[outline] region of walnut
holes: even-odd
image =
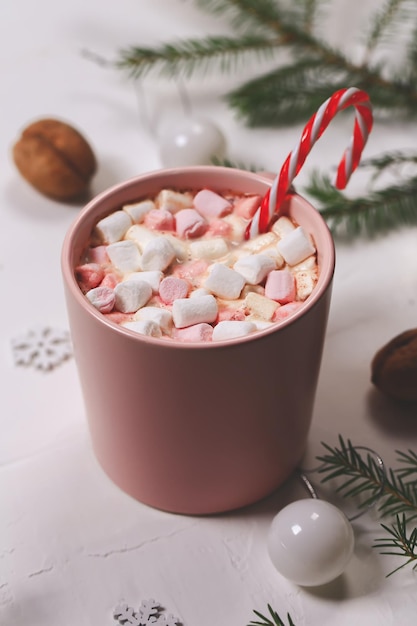
[[[395,337],[379,350],[374,357],[371,366],[371,381],[378,389],[387,395],[399,400],[410,402],[417,402],[417,329],[412,329],[404,332]]]
[[[71,126],[61,121],[53,119],[42,119],[31,124],[24,129],[19,139],[13,147],[13,159],[22,176],[34,187],[43,194],[57,200],[73,200],[83,195],[87,190],[92,177],[96,170],[96,158],[90,146],[83,136]]]

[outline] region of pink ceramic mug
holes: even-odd
[[[312,235],[318,252],[319,278],[314,292],[292,316],[266,329],[245,337],[216,343],[188,344],[139,335],[108,320],[94,308],[80,291],[74,273],[95,222],[124,204],[155,195],[161,188],[230,190],[264,195],[272,181],[263,175],[222,167],[206,166],[156,171],[144,174],[113,187],[93,199],[79,215],[67,234],[63,247],[62,265],[70,327],[94,451],[105,472],[123,490],[143,503],[168,511],[186,514],[207,514],[230,510],[253,503],[271,493],[284,482],[297,466],[305,450],[310,426],[328,315],[334,266],[334,244],[326,224],[315,208],[300,196],[294,195],[285,210]]]

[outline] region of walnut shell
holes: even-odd
[[[371,366],[371,381],[378,389],[387,395],[399,400],[410,402],[417,402],[417,329],[412,329],[404,332],[395,337],[379,350],[374,357]]]
[[[89,144],[83,136],[71,126],[61,121],[53,119],[42,119],[31,124],[24,129],[19,140],[15,144],[13,148],[13,159],[21,175],[34,187],[43,194],[56,200],[72,200],[83,195],[86,191],[96,170],[96,158]]]

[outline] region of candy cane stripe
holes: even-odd
[[[355,106],[355,118],[352,136],[338,166],[335,185],[339,189],[345,188],[353,172],[359,164],[362,152],[372,129],[373,122],[372,107],[367,93],[355,87],[351,87],[337,91],[322,104],[303,129],[300,140],[295,148],[286,158],[279,174],[275,179],[270,189],[263,199],[253,219],[248,225],[245,235],[247,239],[255,236],[261,232],[265,232],[274,216],[279,210],[292,184],[293,180],[298,174],[313,146],[321,136],[337,113],[351,106]]]

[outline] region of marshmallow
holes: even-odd
[[[164,271],[171,263],[175,257],[175,251],[173,246],[169,240],[162,236],[161,236],[149,241],[144,247],[141,261],[142,269],[145,270],[157,270]]]
[[[231,241],[235,243],[240,243],[244,241],[246,228],[247,226],[246,222],[237,216],[232,213],[232,214],[226,216],[223,220],[230,228],[229,236]]]
[[[220,237],[230,239],[231,233],[232,233],[232,229],[231,225],[227,223],[222,219],[214,219],[209,222],[209,226],[207,231],[207,235],[211,237]]]
[[[232,212],[232,204],[222,196],[208,189],[203,189],[195,195],[193,203],[198,212],[203,216],[209,219],[223,217]]]
[[[107,253],[113,265],[122,272],[133,272],[139,270],[141,266],[141,256],[138,247],[134,241],[124,240],[111,244],[107,246]]]
[[[210,323],[216,320],[218,311],[217,300],[211,295],[180,299],[175,300],[172,307],[173,320],[176,328],[182,328],[196,324],[203,323]]]
[[[238,198],[235,203],[234,207],[233,212],[240,217],[249,220],[253,217],[261,203],[261,196],[245,196],[247,197]]]
[[[204,287],[220,298],[229,299],[233,300],[238,298],[245,284],[245,279],[240,273],[220,263],[217,263],[213,265],[209,275],[204,282]]]
[[[164,233],[164,237],[172,244],[175,252],[175,256],[177,260],[181,263],[189,259],[189,252],[188,243],[184,242],[175,235],[171,234],[167,232],[168,233]]]
[[[153,293],[158,293],[160,283],[164,275],[162,271],[158,270],[151,271],[146,271],[136,272],[129,274],[125,280],[138,280],[146,282],[151,286]]]
[[[209,342],[212,340],[213,328],[210,324],[204,323],[199,323],[191,326],[175,330],[174,338],[180,341],[189,343],[194,342]]]
[[[304,271],[315,270],[316,274],[317,274],[317,262],[316,255],[311,255],[299,263],[296,264],[291,267],[292,272]]]
[[[152,209],[145,215],[144,219],[144,223],[146,227],[152,230],[165,231],[170,231],[174,230],[175,226],[175,221],[172,213],[165,209]]]
[[[205,219],[194,209],[182,209],[176,213],[176,232],[178,236],[186,239],[200,237],[206,232],[208,225]]]
[[[133,241],[139,246],[139,250],[143,250],[147,243],[152,240],[160,236],[156,233],[148,230],[144,225],[135,224],[129,228],[125,235],[124,239]]]
[[[159,289],[159,295],[162,301],[166,304],[171,304],[177,299],[182,298],[186,298],[189,290],[189,284],[183,279],[172,276],[167,276],[161,281]]]
[[[104,270],[99,264],[95,263],[86,263],[75,268],[75,275],[81,289],[84,293],[98,286],[102,281],[104,277]]]
[[[206,289],[202,288],[198,288],[191,291],[191,293],[189,295],[190,298],[192,298],[204,295],[212,295]]]
[[[159,338],[163,335],[161,329],[157,323],[151,320],[140,320],[136,321],[130,321],[122,323],[123,327],[136,332],[143,335],[155,337]]]
[[[134,280],[127,280],[117,284],[114,290],[115,296],[115,306],[118,311],[125,313],[131,313],[135,312],[140,308],[145,305],[152,295],[152,289],[149,284],[144,281]]]
[[[229,321],[220,321],[214,328],[212,338],[213,341],[221,341],[246,336],[257,330],[256,326],[253,322],[247,321]]]
[[[95,308],[102,313],[109,313],[113,308],[115,304],[115,294],[113,290],[107,287],[100,286],[90,290],[85,294],[88,299]]]
[[[229,250],[226,241],[221,238],[216,238],[212,239],[204,239],[191,242],[189,246],[190,253],[192,258],[212,260],[220,258],[226,255]]]
[[[288,269],[284,269],[282,270],[275,270],[269,273],[265,285],[265,296],[282,304],[284,304],[295,300],[296,292],[294,277]]]
[[[169,189],[165,189],[161,190],[156,198],[156,203],[159,208],[167,210],[173,213],[177,213],[180,209],[191,208],[193,205],[193,201],[191,193],[185,193],[177,192]]]
[[[101,283],[100,282],[100,286],[105,287],[103,286],[108,287],[112,289],[114,289],[116,285],[120,282],[121,282],[121,278],[119,274],[115,272],[108,272],[104,277]]]
[[[268,321],[272,320],[275,312],[280,305],[276,302],[265,296],[258,294],[254,292],[247,293],[244,303],[246,308],[250,315],[256,318],[263,320]]]
[[[167,309],[155,306],[144,306],[135,313],[133,317],[134,321],[146,320],[150,320],[157,324],[161,329],[164,332],[168,334],[170,332],[172,325],[172,313]]]
[[[291,219],[285,216],[280,216],[277,221],[272,224],[271,231],[274,233],[280,238],[284,237],[295,229],[295,227]]]
[[[93,233],[104,243],[113,243],[121,240],[131,225],[132,223],[130,216],[122,210],[118,210],[103,218],[97,223]]]
[[[145,200],[140,202],[123,206],[123,210],[129,215],[133,223],[136,224],[143,222],[145,215],[150,211],[155,208],[155,203],[151,200]]]
[[[276,269],[280,269],[285,265],[285,261],[281,254],[278,251],[276,245],[275,246],[267,247],[262,250],[262,254],[268,256],[273,259],[275,263]]]
[[[277,322],[286,319],[298,310],[302,304],[302,302],[294,301],[279,307],[275,312],[272,321]]]
[[[278,240],[275,234],[271,232],[269,232],[259,235],[255,238],[250,240],[242,246],[242,249],[253,254],[258,253],[265,248],[270,246],[276,244]]]
[[[314,289],[316,282],[316,273],[313,269],[313,271],[299,271],[294,274],[295,278],[297,296],[298,300],[304,301],[311,294]]]
[[[275,270],[276,266],[274,260],[269,256],[261,254],[254,254],[239,259],[234,265],[234,269],[238,272],[245,278],[246,282],[253,285],[261,283],[270,271]]]
[[[316,250],[309,237],[305,232],[302,227],[298,227],[287,234],[278,242],[277,247],[278,250],[288,264],[292,266],[299,263],[316,252]]]
[[[107,247],[106,245],[98,245],[100,246],[92,247],[88,248],[86,255],[87,262],[101,264],[105,264],[109,263],[109,259],[106,251]]]

